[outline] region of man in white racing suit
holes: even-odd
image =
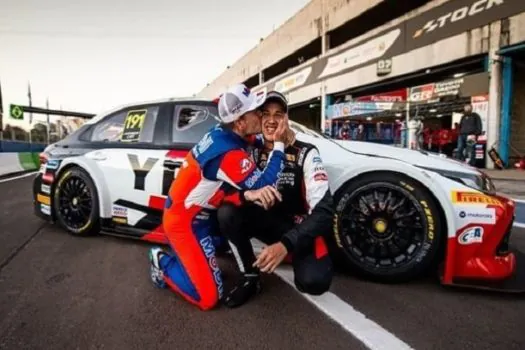
[[[294,272],[294,282],[299,291],[314,295],[319,295],[327,291],[331,285],[333,269],[325,238],[332,233],[334,211],[332,197],[329,187],[327,175],[318,151],[314,145],[297,140],[293,131],[289,130],[290,139],[285,148],[285,162],[276,186],[282,197],[267,198],[259,205],[244,202],[241,206],[226,203],[219,208],[217,214],[220,231],[228,239],[242,276],[240,281],[225,297],[224,304],[229,307],[236,307],[242,305],[261,291],[260,273],[272,273],[289,254],[291,258]],[[261,169],[265,167],[273,146],[273,135],[279,122],[288,112],[287,101],[282,94],[271,91],[262,107],[262,128],[265,144],[264,149],[253,149],[252,154],[257,166]],[[250,240],[252,236],[268,244],[256,259]]]

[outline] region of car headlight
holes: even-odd
[[[426,169],[437,173],[452,180],[463,184],[486,194],[492,195],[496,194],[496,188],[492,180],[489,176],[481,172],[478,174],[474,174],[443,170],[439,169],[434,169],[426,168]]]

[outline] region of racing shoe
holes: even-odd
[[[247,274],[242,277],[240,282],[230,291],[223,301],[224,305],[230,308],[235,308],[240,306],[244,304],[251,298],[260,293],[261,289],[260,275],[255,274],[249,275]]]
[[[150,272],[150,277],[154,285],[159,288],[165,288],[168,286],[164,280],[164,276],[163,272],[160,267],[160,260],[162,256],[166,254],[161,248],[156,247],[149,250]]]

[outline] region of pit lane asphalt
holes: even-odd
[[[190,348],[233,347],[252,348],[365,349],[363,345],[304,299],[294,290],[275,276],[265,277],[265,290],[259,297],[236,311],[222,308],[206,313],[200,312],[168,291],[156,289],[149,283],[147,253],[149,245],[136,241],[105,236],[86,238],[72,237],[54,226],[45,224],[31,213],[31,177],[0,184],[0,314],[0,348],[79,348]],[[364,282],[350,276],[338,275],[335,280],[331,291],[371,319],[416,349],[520,349],[525,342],[523,323],[525,319],[525,297],[467,291],[444,288],[431,278],[408,284],[389,286]],[[525,253],[525,229],[516,229],[511,243]],[[231,261],[220,260],[226,267],[226,284],[234,279],[231,270]]]

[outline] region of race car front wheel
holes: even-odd
[[[371,173],[351,181],[335,195],[336,214],[335,227],[336,240],[342,249],[342,258],[353,271],[362,277],[380,282],[404,282],[418,277],[437,264],[446,233],[442,225],[445,221],[436,201],[426,188],[416,181],[400,173],[379,172]]]
[[[99,220],[99,206],[98,197],[95,185],[90,177],[83,169],[77,167],[73,167],[65,170],[60,176],[54,191],[53,202],[54,210],[57,219],[61,226],[74,235],[83,236],[94,235],[100,231]]]

